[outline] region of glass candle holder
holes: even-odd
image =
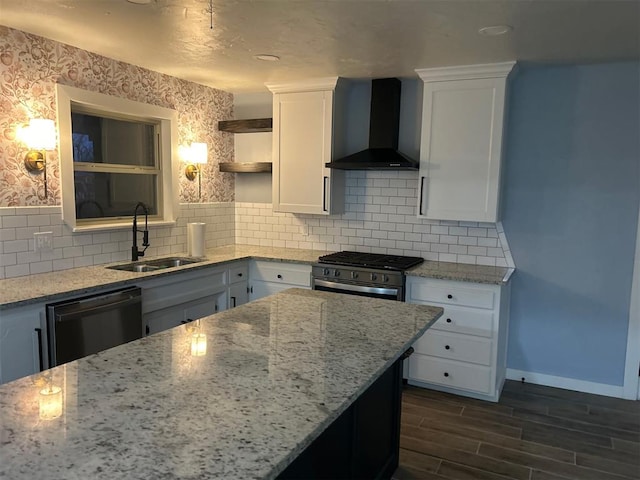
[[[205,356],[207,348],[207,343],[206,334],[202,333],[193,333],[191,339],[191,356]]]
[[[61,416],[63,407],[62,388],[55,386],[51,386],[40,390],[39,398],[39,417],[43,420],[52,420]]]

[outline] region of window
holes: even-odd
[[[96,230],[129,226],[137,202],[144,202],[150,209],[150,224],[170,224],[174,222],[177,209],[177,195],[172,179],[172,160],[176,136],[176,111],[66,86],[57,85],[58,107],[58,122],[60,130],[60,150],[63,220],[76,231]]]

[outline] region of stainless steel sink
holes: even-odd
[[[154,260],[139,262],[134,262],[126,264],[111,266],[105,268],[110,269],[137,272],[148,272],[177,267],[190,264],[201,262],[202,260],[184,257],[168,257]]]

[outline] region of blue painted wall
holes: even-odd
[[[508,361],[509,368],[612,385],[623,385],[630,298],[640,195],[640,97],[639,63],[615,63],[602,65],[523,68],[513,82],[510,100],[503,205],[503,223],[517,268],[512,284],[511,315]]]

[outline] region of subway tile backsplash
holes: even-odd
[[[417,179],[415,172],[396,172],[348,171],[346,179],[345,214],[328,216],[274,213],[270,203],[236,203],[235,242],[241,244],[326,250],[353,250],[376,253],[420,256],[428,260],[455,262],[495,266],[514,266],[501,224],[453,221],[424,220],[416,217]]]
[[[0,208],[0,278],[8,278],[80,267],[129,260],[131,255],[132,235],[130,229],[119,230],[97,233],[72,233],[70,228],[63,223],[61,217],[61,206],[31,207]],[[234,243],[234,203],[181,204],[179,217],[175,227],[151,227],[149,234],[151,246],[146,250],[149,256],[186,253],[186,224],[190,222],[203,222],[207,224],[206,235],[206,243],[208,248]],[[34,232],[49,232],[53,232],[53,251],[46,253],[35,253],[33,236]]]
[[[345,214],[331,216],[273,213],[271,203],[186,203],[180,205],[180,215],[175,227],[150,228],[150,246],[147,251],[150,256],[172,255],[186,252],[186,223],[203,222],[207,223],[206,240],[208,248],[236,243],[242,244],[337,251],[347,250],[417,256],[430,260],[513,267],[513,259],[501,224],[470,222],[426,220],[416,218],[417,177],[414,172],[377,172],[349,171],[346,176]],[[18,207],[0,208],[0,279],[129,260],[131,248],[131,229],[102,232],[74,234],[61,220],[61,206],[47,207]],[[48,253],[34,253],[33,233],[53,232],[53,251]]]

